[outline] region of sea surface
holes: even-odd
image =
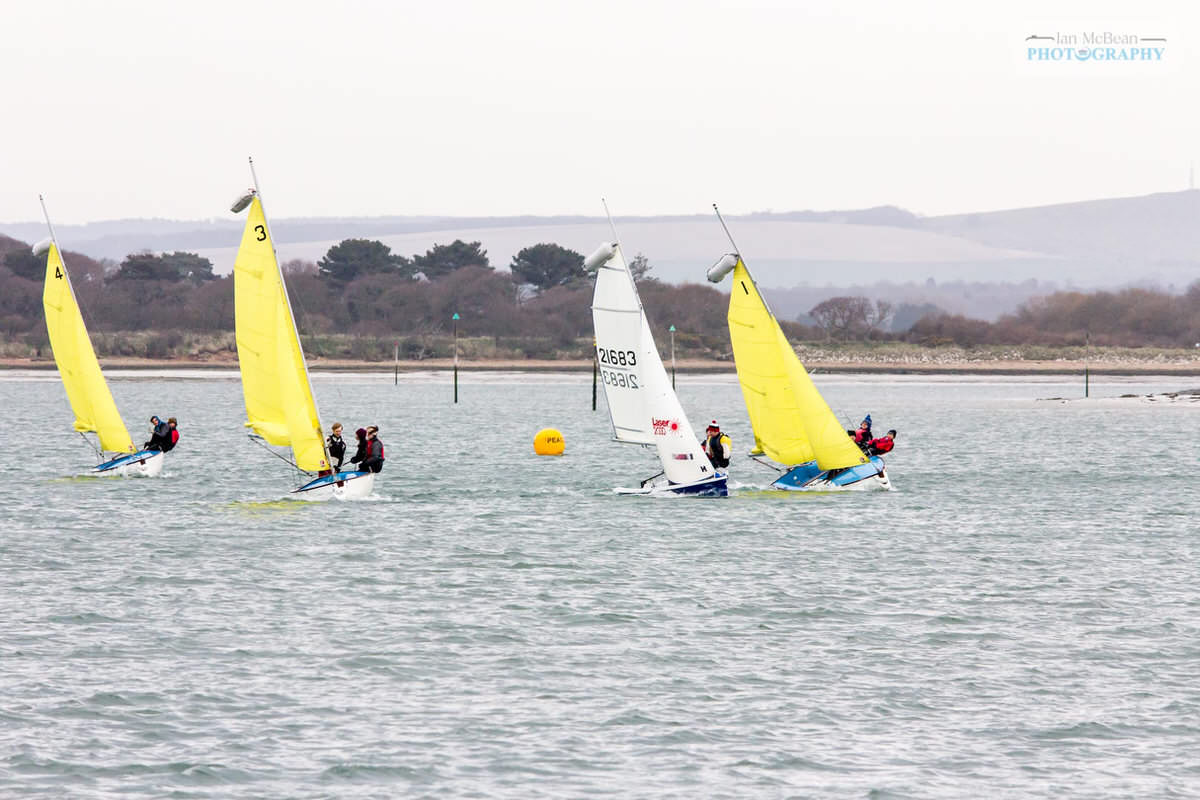
[[[379,424],[388,458],[374,497],[358,503],[293,501],[294,470],[246,437],[237,374],[113,373],[112,390],[139,442],[151,413],[179,417],[182,440],[160,479],[83,478],[94,457],[73,430],[62,387],[52,373],[0,375],[7,463],[0,489],[0,796],[92,798],[620,797],[735,798],[1194,797],[1200,795],[1200,405],[1096,398],[1188,388],[1200,378],[1093,381],[1087,402],[1079,380],[817,376],[818,386],[850,427],[869,411],[877,431],[900,430],[888,462],[895,493],[802,495],[767,491],[773,472],[738,455],[729,499],[616,497],[610,492],[659,471],[653,453],[611,442],[603,395],[592,412],[590,375],[465,374],[455,406],[448,375],[314,375],[325,423]],[[680,377],[679,394],[696,428],[715,416],[743,454],[753,440],[733,376]],[[564,458],[536,458],[532,438],[541,426],[559,427],[567,440]]]

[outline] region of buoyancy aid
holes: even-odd
[[[705,449],[714,467],[721,468],[728,467],[729,463],[729,457],[731,453],[731,440],[725,433],[717,432],[708,437],[705,443]]]
[[[876,453],[886,453],[891,451],[894,446],[894,441],[886,436],[869,441],[868,447]]]

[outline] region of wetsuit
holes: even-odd
[[[169,425],[165,422],[160,421],[154,428],[150,440],[144,443],[143,448],[145,449],[165,451],[170,442],[170,432]]]
[[[337,435],[330,435],[327,440],[327,446],[329,454],[334,463],[333,471],[341,471],[346,451],[346,446],[342,437]]]

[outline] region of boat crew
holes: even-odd
[[[157,450],[164,451],[169,448],[170,438],[170,427],[168,423],[163,421],[156,415],[152,415],[150,419],[151,427],[151,436],[149,440],[143,444],[143,449]]]
[[[342,437],[343,425],[339,422],[335,422],[331,428],[331,434],[327,439],[326,444],[329,455],[333,462],[333,472],[340,472],[345,457],[346,445]]]
[[[167,419],[168,430],[167,437],[160,448],[163,452],[167,452],[173,449],[179,441],[180,435],[177,428],[178,424],[176,418],[172,417]]]
[[[355,431],[356,439],[356,451],[354,455],[350,460],[350,463],[355,464],[357,470],[361,471],[365,470],[361,463],[367,458],[367,430],[364,428],[360,428]]]
[[[865,449],[874,437],[871,430],[871,416],[868,414],[862,421],[857,429],[852,431],[846,431],[850,435],[861,449]]]
[[[894,441],[897,434],[896,430],[892,429],[884,436],[870,441],[865,449],[868,456],[877,455],[889,452],[894,448]]]
[[[732,450],[730,437],[722,433],[716,420],[712,420],[706,429],[704,451],[715,468],[727,468]]]
[[[378,426],[368,426],[366,433],[367,452],[366,457],[359,465],[360,471],[381,472],[384,462],[384,447],[382,441],[378,436]]]

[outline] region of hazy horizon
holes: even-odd
[[[59,225],[132,218],[225,219],[230,199],[250,182],[245,157],[253,154],[273,217],[596,215],[603,194],[619,215],[705,214],[714,200],[732,215],[770,210],[849,209],[894,205],[928,216],[1033,207],[1099,197],[1133,196],[1187,188],[1189,165],[1200,151],[1200,116],[1186,100],[1200,90],[1200,74],[1187,68],[1200,22],[1200,8],[1178,4],[1101,2],[1058,4],[1053,14],[1029,0],[998,9],[929,1],[899,7],[877,0],[836,8],[770,4],[612,2],[601,7],[527,2],[430,4],[365,2],[337,8],[304,0],[278,8],[217,1],[197,9],[132,2],[24,4],[5,9],[9,33],[0,61],[5,74],[30,76],[8,84],[8,157],[0,187],[0,220],[37,221],[39,192]],[[1162,37],[1164,56],[1156,63],[1025,63],[1027,35],[1083,30]]]

